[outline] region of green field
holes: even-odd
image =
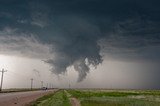
[[[148,90],[144,91],[140,90],[68,90],[68,94],[69,93],[74,97],[78,98],[81,104],[81,106],[160,106],[160,91],[154,91]]]
[[[36,101],[32,106],[71,106],[71,104],[69,100],[71,98],[77,98],[80,102],[81,106],[160,106],[160,91],[158,90],[80,90],[74,89],[76,90],[61,90],[53,94],[48,95],[41,98]]]

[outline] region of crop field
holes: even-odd
[[[78,100],[81,106],[160,106],[160,91],[158,90],[80,90],[74,89],[76,90],[61,90],[59,91],[55,94],[51,95],[47,98],[43,99],[38,102],[33,105],[35,106],[75,106],[70,102],[71,98],[74,98]]]
[[[160,106],[160,91],[156,90],[155,91],[149,90],[144,91],[142,90],[68,90],[69,94],[71,94],[71,95],[79,100],[81,104],[81,106]]]

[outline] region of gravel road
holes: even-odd
[[[56,88],[55,90],[51,90],[43,91],[44,90],[38,91],[34,91],[22,92],[6,93],[0,93],[0,106],[25,106],[31,102],[39,98],[40,97],[41,97],[47,94],[52,93],[58,90]]]

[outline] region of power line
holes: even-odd
[[[2,72],[1,80],[0,92],[1,91],[2,91],[3,80],[3,76],[4,72],[7,72],[7,70],[2,69],[2,71],[1,70],[0,72]]]
[[[26,76],[28,75],[26,74],[18,73],[11,71],[10,70],[11,73],[16,75],[17,76],[18,75],[24,78],[28,77],[27,78],[29,79],[30,76]]]
[[[34,87],[34,83],[37,84],[34,82],[39,82],[40,83],[41,81],[41,87],[43,87],[45,82],[39,79],[40,78],[37,79],[32,77],[31,79],[28,77],[30,76],[26,76],[26,75],[22,73],[18,73],[14,71],[8,71],[10,72],[6,74],[6,77],[11,77],[17,79],[17,78],[18,77],[13,77],[18,75],[19,77],[18,78],[23,79],[25,78],[26,80],[29,79],[32,81],[31,82],[31,86],[30,84],[31,91]],[[0,92],[2,89],[3,80],[4,72],[6,72],[6,70],[2,69],[2,70],[2,71],[0,71],[1,72],[2,72],[1,83],[1,85]],[[52,85],[47,83],[46,87],[52,87],[50,86]]]
[[[25,78],[26,80],[30,79],[24,76],[22,76],[19,74],[14,73],[10,71],[4,75],[8,76],[6,77],[11,77],[15,79],[23,79]],[[18,78],[16,76],[18,75]]]

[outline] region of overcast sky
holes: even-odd
[[[94,88],[114,88],[159,89],[160,59],[160,14],[159,0],[0,0],[0,69],[4,68],[9,71],[5,73],[4,80],[4,88],[23,87],[30,87],[30,79],[34,78],[34,87],[41,87],[41,81],[44,81],[44,86],[48,85],[56,87],[68,87],[71,83],[71,87]]]

